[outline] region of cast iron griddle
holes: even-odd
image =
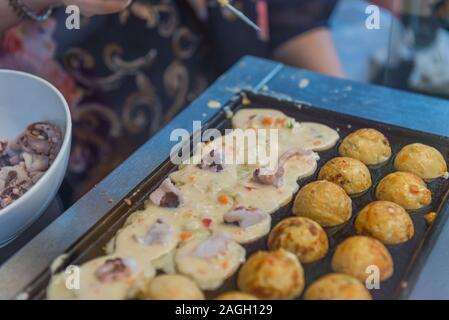
[[[300,121],[309,121],[323,123],[339,131],[341,139],[359,128],[374,128],[384,133],[391,143],[393,155],[386,165],[370,169],[374,186],[366,193],[359,197],[353,198],[353,216],[350,221],[340,226],[326,229],[329,239],[329,251],[325,258],[310,264],[304,264],[306,286],[319,277],[331,272],[330,263],[332,255],[337,245],[346,238],[355,234],[353,224],[358,212],[366,205],[375,200],[374,191],[377,184],[384,176],[394,171],[393,164],[394,158],[401,148],[408,144],[418,142],[432,146],[441,151],[448,163],[449,161],[449,138],[434,135],[341,114],[296,102],[283,100],[246,91],[251,103],[243,108],[275,108]],[[379,290],[371,290],[374,299],[388,299],[407,298],[420,271],[447,217],[449,210],[448,192],[449,188],[449,181],[441,178],[427,183],[434,197],[430,206],[411,213],[415,229],[415,235],[411,240],[403,244],[387,246],[394,260],[394,276],[382,283]],[[58,269],[62,270],[69,265],[78,265],[103,254],[105,245],[122,225],[128,216],[137,209],[142,207],[150,192],[156,188],[168,174],[177,168],[169,161],[167,154],[167,160],[144,180],[139,187],[134,190],[101,220],[95,227],[90,230],[66,252],[67,256]],[[50,268],[24,289],[23,293],[30,299],[38,299],[45,298],[45,292],[50,276]],[[319,153],[320,159],[317,172],[311,177],[299,181],[300,187],[315,180],[321,166],[332,158],[338,156],[338,143],[333,149]],[[229,113],[222,110],[202,129],[217,128],[223,130],[231,127],[230,119],[225,116]],[[213,298],[221,293],[236,289],[236,280],[237,272],[218,290],[206,293],[208,298]],[[259,250],[266,250],[267,236],[253,243],[245,246],[248,256]],[[291,215],[291,203],[272,214],[272,225]],[[240,96],[236,96],[227,107],[235,112],[242,107]],[[424,215],[432,211],[437,212],[437,218],[430,226],[426,223]]]

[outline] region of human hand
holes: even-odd
[[[115,13],[123,10],[131,4],[132,0],[54,0],[56,1],[55,5],[60,4],[68,6],[69,5],[75,5],[79,7],[82,14],[86,16],[109,14]]]

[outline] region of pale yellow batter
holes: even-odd
[[[233,119],[234,129],[278,129],[278,144],[272,145],[273,137],[251,130],[248,135],[255,134],[256,141],[254,145],[239,145],[234,142],[246,132],[235,130],[209,143],[201,144],[192,157],[184,162],[165,182],[170,188],[159,189],[158,200],[169,190],[175,190],[179,198],[176,204],[164,208],[163,201],[147,200],[145,209],[134,213],[128,218],[124,226],[109,243],[106,250],[109,256],[98,258],[82,265],[82,288],[74,293],[64,289],[64,275],[54,275],[48,290],[48,298],[109,299],[121,299],[132,298],[138,287],[147,284],[158,269],[168,273],[179,273],[192,279],[201,289],[212,290],[217,288],[236,271],[245,258],[245,249],[238,243],[249,243],[262,237],[270,231],[271,219],[270,215],[282,206],[288,204],[298,189],[298,180],[313,175],[317,168],[318,155],[312,151],[330,149],[339,139],[338,132],[324,125],[313,123],[299,123],[278,110],[260,109],[245,109],[238,112]],[[106,276],[107,281],[98,279],[98,270],[109,260],[121,257],[123,264],[116,262],[122,271],[116,276]],[[263,184],[256,174],[258,170],[275,173],[276,184]],[[260,157],[260,151],[269,156],[273,151],[274,158]],[[244,160],[236,164],[235,159]]]

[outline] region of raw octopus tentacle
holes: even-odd
[[[25,164],[26,167],[29,172],[42,171],[46,171],[49,167],[50,164],[49,159],[47,156],[45,156],[37,154],[31,154],[26,152],[22,154]]]
[[[266,185],[272,185],[276,187],[280,187],[283,182],[283,178],[285,171],[285,165],[288,160],[294,156],[309,156],[313,154],[313,151],[300,148],[296,147],[287,150],[279,157],[277,167],[275,170],[268,168],[259,168],[254,171],[253,178],[258,183]]]
[[[155,191],[150,194],[150,200],[156,205],[161,207],[172,208],[176,208],[182,205],[183,201],[182,193],[172,182],[168,177],[161,184]]]
[[[62,135],[59,128],[47,122],[35,122],[37,123],[30,124],[22,134],[15,140],[10,143],[10,152],[26,152],[32,154],[36,154],[49,157],[49,164],[51,164],[60,150],[62,143]]]
[[[47,122],[37,122],[29,125],[22,134],[12,141],[0,140],[0,209],[6,207],[26,193],[42,176],[48,169],[56,157],[60,150],[62,143],[62,134],[58,127]]]

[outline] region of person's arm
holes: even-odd
[[[77,5],[82,13],[87,16],[116,13],[126,8],[133,0],[22,0],[28,7],[38,12],[46,9],[52,6],[65,5]],[[6,30],[21,21],[20,20],[10,7],[8,0],[0,0],[0,38]]]
[[[293,38],[278,47],[274,52],[274,56],[277,60],[290,65],[333,76],[344,78],[345,74],[336,50],[329,30],[323,26],[309,31]]]
[[[0,38],[5,31],[19,22],[20,22],[20,19],[12,9],[10,5],[8,0],[0,0]],[[32,9],[38,12],[47,8],[60,2],[59,0],[24,0],[24,3]]]
[[[270,40],[273,50],[273,55],[275,59],[293,66],[303,68],[333,76],[340,77],[346,77],[344,72],[328,27],[329,23],[329,19],[337,2],[336,0],[267,0],[269,5],[270,31]]]

